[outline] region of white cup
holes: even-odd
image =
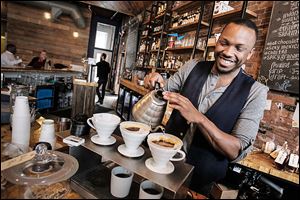
[[[21,115],[30,115],[29,103],[28,102],[28,97],[24,96],[17,96],[15,101],[14,108],[14,114]]]
[[[55,149],[56,138],[55,133],[54,120],[49,119],[45,119],[42,124],[41,128],[40,139],[39,137],[39,142],[47,142],[51,144],[53,150],[54,149]]]
[[[12,117],[12,143],[22,147],[22,149],[26,149],[29,147],[30,139],[30,131],[31,129],[30,116],[19,116],[15,114],[13,114]]]
[[[163,187],[148,180],[144,180],[140,185],[139,194],[139,199],[160,199],[162,197],[164,190],[164,188]]]
[[[96,130],[98,135],[100,139],[104,141],[108,139],[121,121],[120,117],[119,117],[116,115],[108,113],[97,113],[99,114],[94,114],[93,117],[87,119],[87,124],[88,122],[89,126]],[[92,123],[90,122],[91,120],[92,122]]]
[[[110,191],[112,195],[119,198],[123,198],[127,196],[128,196],[132,182],[133,178],[133,173],[130,171],[126,169],[121,166],[116,166],[118,167],[113,168],[111,172],[111,178]]]

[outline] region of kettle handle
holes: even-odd
[[[161,89],[160,83],[157,81],[155,83],[154,89],[156,90]]]

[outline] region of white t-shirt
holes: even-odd
[[[14,55],[15,54],[13,54],[10,52],[6,50],[6,51],[1,54],[1,67],[6,66],[7,66],[7,67],[16,65],[22,62],[22,59],[16,59]]]

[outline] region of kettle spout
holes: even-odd
[[[165,129],[162,125],[158,125],[160,126],[157,126],[150,131],[153,132],[157,132],[160,128],[162,132],[165,133]]]

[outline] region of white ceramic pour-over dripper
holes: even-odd
[[[96,130],[100,140],[104,141],[108,139],[121,121],[120,117],[119,117],[116,115],[108,113],[97,113],[99,114],[94,114],[92,118],[87,119],[87,122],[89,126]],[[92,122],[92,123],[90,122],[91,120]]]
[[[120,124],[120,128],[121,134],[125,144],[127,153],[128,152],[136,152],[138,148],[143,141],[149,133],[151,129],[151,127],[143,123],[131,121],[126,121],[121,123]],[[136,130],[132,130],[135,128],[136,128]]]
[[[152,133],[148,135],[148,137],[147,142],[149,146],[153,160],[152,164],[151,162],[152,167],[156,169],[155,172],[162,173],[164,172],[162,171],[168,167],[168,165],[172,165],[174,167],[170,161],[176,161],[183,160],[185,157],[185,153],[181,150],[180,150],[183,144],[182,140],[181,140],[177,137],[173,135],[165,133]],[[158,141],[160,140],[169,141],[173,143],[175,145],[172,147],[168,147],[162,146],[153,142],[154,141]],[[177,153],[181,154],[181,158],[173,158],[173,156]]]

